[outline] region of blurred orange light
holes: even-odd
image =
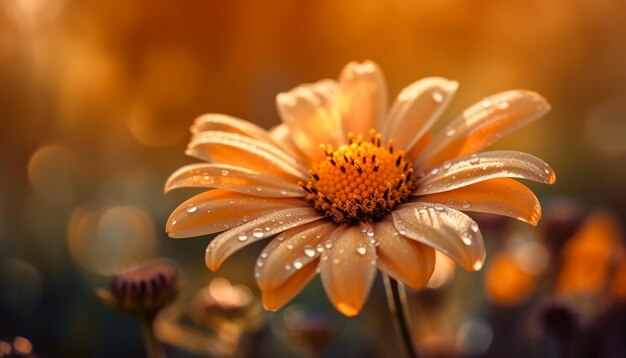
[[[485,287],[487,293],[490,299],[494,302],[503,305],[515,305],[524,301],[532,292],[535,287],[536,278],[519,266],[514,254],[510,251],[505,251],[497,255],[490,264],[486,272]]]
[[[32,346],[31,342],[27,339],[19,336],[14,339],[13,343],[13,347],[16,352],[20,354],[30,354],[32,351]]]

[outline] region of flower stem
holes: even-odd
[[[418,358],[418,354],[414,343],[410,323],[407,298],[405,290],[403,285],[394,279],[385,274],[383,275],[389,309],[394,319],[394,325],[400,342],[405,348],[406,353],[408,358]]]
[[[149,317],[145,317],[140,319],[140,321],[146,354],[146,358],[165,358],[163,348],[158,340],[155,335],[153,327],[154,315]]]

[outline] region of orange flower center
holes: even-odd
[[[320,146],[327,156],[310,171],[311,179],[305,184],[299,183],[308,193],[304,198],[317,208],[338,223],[353,223],[380,219],[388,213],[398,204],[406,201],[410,193],[414,189],[413,170],[409,162],[405,161],[403,151],[394,152],[393,141],[389,141],[388,147],[381,146],[381,135],[371,129],[369,141],[363,141],[362,135],[356,136],[352,133],[348,134],[349,144],[344,145],[335,150],[329,145]]]

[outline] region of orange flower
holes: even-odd
[[[536,93],[519,90],[504,92],[485,99],[469,108],[432,138],[428,131],[451,100],[457,88],[456,82],[434,77],[417,81],[402,90],[388,111],[387,90],[382,72],[374,62],[347,64],[337,81],[327,79],[301,86],[277,96],[277,104],[283,123],[268,132],[249,122],[219,114],[208,114],[197,119],[192,128],[193,135],[186,154],[211,163],[185,166],[172,174],[165,186],[166,191],[182,187],[205,187],[214,189],[187,200],[171,214],[166,230],[173,239],[223,232],[212,240],[206,251],[206,263],[211,270],[217,270],[225,259],[244,246],[276,235],[258,258],[255,275],[267,310],[276,310],[289,301],[319,272],[327,295],[338,310],[349,317],[357,314],[367,298],[378,268],[412,288],[420,288],[426,285],[434,267],[436,248],[467,270],[479,270],[484,262],[485,250],[478,224],[460,211],[479,211],[509,216],[535,225],[541,214],[539,202],[529,189],[512,178],[528,179],[553,184],[556,175],[547,164],[528,154],[510,151],[478,152],[503,136],[541,116],[549,110],[547,102]]]

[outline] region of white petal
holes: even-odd
[[[206,235],[227,230],[275,211],[295,207],[308,208],[309,206],[304,200],[293,198],[266,198],[244,195],[221,189],[215,189],[195,196],[184,202],[173,211],[167,222],[166,231],[171,238],[182,238]]]
[[[378,65],[371,61],[365,61],[361,63],[352,62],[345,66],[340,75],[339,80],[339,91],[336,104],[341,116],[343,125],[344,133],[352,132],[366,136],[371,128],[379,130],[382,126],[387,107],[387,91],[384,76]]]
[[[438,204],[416,202],[401,205],[392,212],[394,223],[400,234],[417,241],[430,246],[442,252],[451,258],[466,270],[471,271],[479,270],[483,266],[485,255],[485,249],[483,239],[477,224],[473,220],[463,213]]]
[[[238,250],[250,244],[265,238],[267,238],[291,228],[314,221],[322,219],[320,212],[312,208],[291,208],[274,212],[223,233],[214,238],[208,246],[206,251],[205,260],[207,265],[212,271],[216,271],[228,257]]]
[[[490,179],[507,177],[525,179],[550,184],[554,183],[556,179],[554,171],[543,161],[529,154],[512,151],[494,151],[475,154],[465,157],[452,160],[434,168],[417,182],[417,189],[411,194],[416,195],[430,194],[447,191]]]
[[[243,168],[225,164],[194,164],[185,166],[179,169],[170,176],[165,185],[165,192],[178,188],[191,187],[222,188],[241,193],[257,196],[282,197],[302,197],[305,193],[303,189],[292,182],[276,177],[253,171]]]
[[[422,79],[413,83],[402,90],[396,99],[389,112],[383,136],[384,144],[389,139],[393,139],[396,147],[408,151],[430,128],[447,107],[458,87],[458,82],[436,77]]]

